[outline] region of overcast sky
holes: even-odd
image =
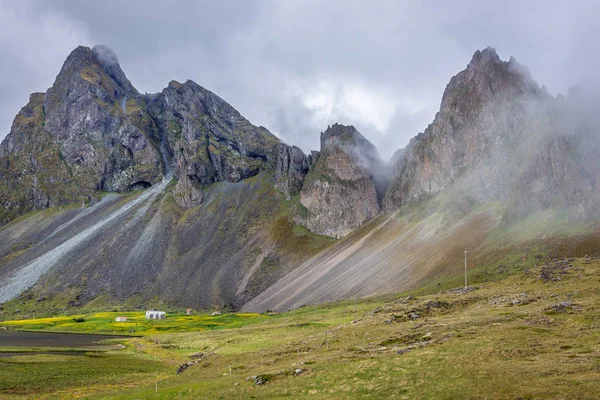
[[[547,86],[551,93],[565,93],[569,85],[597,78],[599,73],[600,1],[491,1],[486,5],[481,0],[423,1],[268,1],[150,1],[15,1],[0,1],[0,140],[8,133],[14,116],[27,101],[30,93],[44,91],[51,86],[65,58],[78,45],[104,44],[114,49],[126,74],[140,92],[159,92],[171,80],[183,81],[190,79],[221,96],[255,124],[265,126],[285,141],[300,146],[306,151],[319,148],[319,133],[335,122],[354,125],[388,157],[430,123],[438,109],[444,89],[450,78],[465,67],[475,50],[493,46],[505,61],[512,55],[529,68],[536,82]]]

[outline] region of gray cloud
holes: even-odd
[[[119,63],[118,58],[114,51],[105,45],[95,45],[92,49],[102,64],[110,67],[113,66],[117,66]]]
[[[284,140],[302,147],[305,151],[318,148],[319,132],[335,122],[354,125],[388,157],[431,122],[438,108],[444,88],[452,76],[465,67],[474,51],[492,45],[505,60],[512,55],[529,68],[534,79],[554,93],[565,93],[570,84],[597,79],[600,58],[595,51],[595,39],[600,34],[600,3],[592,1],[586,2],[510,1],[485,4],[475,0],[413,2],[379,1],[368,4],[362,1],[186,1],[172,2],[150,1],[80,1],[57,0],[50,2],[0,3],[0,48],[3,58],[0,68],[0,139],[9,131],[12,118],[26,102],[30,92],[47,90],[68,53],[79,44],[88,45],[105,44],[115,51],[127,76],[141,92],[158,92],[171,80],[193,80],[224,98],[255,124],[266,126]]]

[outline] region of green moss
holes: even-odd
[[[142,112],[144,109],[144,107],[138,103],[138,101],[134,99],[128,99],[126,105],[126,113],[129,114],[133,114]]]
[[[81,78],[90,83],[97,85],[101,83],[102,79],[99,72],[95,69],[91,67],[87,66],[89,67],[85,67],[80,70],[80,74]]]

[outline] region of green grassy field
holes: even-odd
[[[398,295],[385,298],[350,301],[303,308],[278,315],[240,315],[172,317],[162,321],[139,321],[139,313],[128,314],[143,337],[124,339],[125,347],[83,357],[46,355],[0,358],[0,397],[30,398],[183,399],[272,399],[287,398],[362,399],[401,398],[448,399],[463,398],[486,399],[596,399],[600,389],[600,259],[576,259],[568,261],[533,267],[499,281],[481,284],[469,291],[452,290],[419,296]],[[84,316],[86,322],[74,323],[66,317],[37,321],[13,321],[1,324],[13,327],[57,331],[104,332],[111,327],[112,312]],[[198,362],[178,375],[177,368],[192,359]]]
[[[227,329],[240,327],[249,324],[259,322],[268,317],[257,314],[225,314],[217,316],[203,315],[169,315],[163,320],[146,320],[144,312],[99,312],[101,313],[78,314],[66,316],[0,322],[0,326],[4,326],[11,329],[33,331],[84,333],[94,333],[128,335],[136,336],[170,332],[199,331],[213,329]],[[127,316],[127,322],[115,322],[117,316]]]

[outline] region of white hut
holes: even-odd
[[[164,311],[148,310],[146,312],[145,318],[148,319],[152,320],[153,319],[164,319],[166,318],[166,314]]]
[[[121,316],[117,316],[115,319],[116,322],[125,322],[127,321],[127,317]]]

